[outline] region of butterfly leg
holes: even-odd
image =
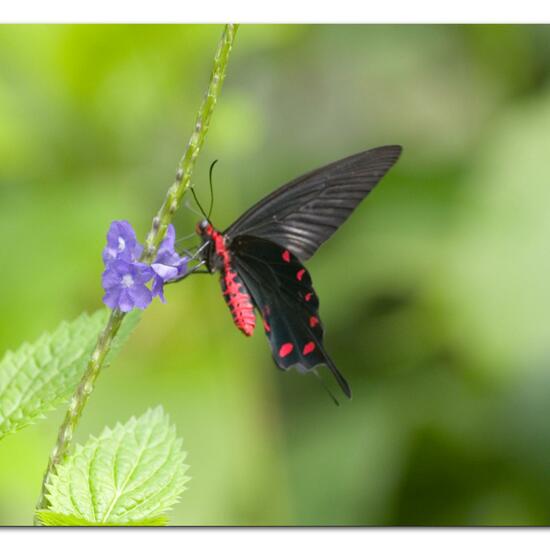
[[[165,284],[172,284],[180,281],[184,279],[193,274],[210,274],[210,272],[206,270],[200,270],[205,264],[204,259],[197,264],[191,268],[187,270],[184,274],[177,278],[166,282]]]

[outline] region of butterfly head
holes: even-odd
[[[207,238],[212,236],[213,232],[213,228],[211,224],[207,219],[204,219],[197,223],[196,230],[197,234],[203,238],[203,240]]]
[[[227,254],[225,246],[223,234],[216,231],[208,219],[204,219],[196,224],[196,231],[202,240],[202,244],[199,248],[199,256],[204,262],[211,273],[224,267],[224,254]]]

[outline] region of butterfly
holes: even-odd
[[[324,330],[319,315],[319,299],[313,287],[311,276],[303,265],[317,250],[344,222],[399,158],[402,148],[398,146],[383,146],[358,153],[310,172],[284,185],[250,208],[223,232],[215,229],[208,217],[197,224],[196,230],[203,242],[198,250],[199,265],[205,265],[209,273],[219,272],[222,293],[238,329],[248,336],[252,335],[256,326],[256,311],[260,316],[276,366],[285,371],[293,367],[302,372],[311,372],[323,365],[330,370],[346,396],[351,397],[351,388],[326,351],[323,342]]]

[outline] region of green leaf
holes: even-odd
[[[80,446],[60,465],[48,484],[46,497],[50,504],[48,511],[75,518],[79,521],[95,525],[150,524],[161,516],[177,502],[189,478],[184,475],[188,467],[184,464],[185,454],[182,450],[182,443],[161,407],[156,407],[137,419],[133,418],[123,425],[119,424],[113,429],[106,428],[99,437],[91,437],[84,446]]]
[[[70,395],[81,376],[99,333],[107,321],[109,310],[98,310],[92,315],[84,314],[71,322],[64,322],[52,333],[45,333],[33,344],[25,343],[16,352],[8,351],[0,361],[0,440],[7,434],[22,428],[41,417]]]
[[[90,315],[85,313],[71,322],[64,322],[51,334],[45,333],[33,344],[24,343],[16,352],[8,351],[0,361],[0,439],[34,422],[70,396],[82,375],[100,332],[106,324],[110,312],[105,308]],[[113,342],[106,361],[111,361],[137,324],[141,315],[141,311],[135,310],[125,316],[121,327]]]
[[[164,516],[160,516],[146,519],[138,522],[116,523],[96,523],[88,521],[73,515],[66,515],[50,511],[51,510],[39,510],[36,514],[42,525],[47,526],[165,526],[167,523],[167,518]]]

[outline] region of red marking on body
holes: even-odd
[[[319,324],[319,320],[317,317],[313,316],[311,316],[309,320],[309,324],[311,328],[313,328]]]
[[[215,230],[210,224],[205,228],[205,233],[213,240],[215,253],[223,261],[223,266],[221,274],[225,287],[224,296],[227,302],[235,324],[245,335],[249,336],[253,334],[255,326],[255,320],[254,308],[250,296],[239,280],[237,280],[237,272],[232,268],[230,255],[225,243],[225,239],[223,235]]]
[[[292,343],[285,343],[280,347],[279,351],[279,355],[282,359],[288,355],[293,351],[294,347]]]
[[[286,250],[282,253],[282,257],[285,262],[290,262],[290,252],[287,250]]]
[[[227,302],[233,317],[235,324],[244,334],[248,336],[252,335],[255,327],[255,315],[249,294],[241,289],[241,283],[236,280],[237,274],[231,267],[224,269],[222,276],[226,287],[224,294],[227,298]]]
[[[264,328],[266,332],[270,332],[271,330],[271,328],[269,324],[265,318],[264,317],[263,322]]]
[[[306,302],[309,302],[312,296],[312,294],[313,293],[309,292],[305,294],[304,298]]]
[[[304,275],[306,270],[305,269],[301,269],[297,272],[296,276],[299,282],[300,281],[301,281]]]
[[[315,350],[316,346],[314,342],[310,341],[304,346],[303,350],[303,354],[306,355],[310,354],[311,353]]]

